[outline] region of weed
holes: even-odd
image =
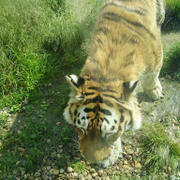
[[[149,169],[149,173],[158,173],[162,172],[169,167],[172,169],[172,172],[169,172],[169,174],[178,169],[180,165],[180,148],[179,144],[175,143],[166,133],[164,127],[159,123],[148,123],[150,124],[146,124],[143,128],[143,134],[139,141],[140,141],[142,154],[141,154],[145,169]]]
[[[0,113],[0,129],[3,128],[3,127],[6,123],[8,119],[8,115],[5,113]]]
[[[180,43],[176,43],[178,44],[175,44],[165,56],[164,60],[164,64],[161,71],[161,76],[171,75],[174,79],[179,80],[180,80],[180,72],[179,74],[180,70]]]
[[[180,1],[178,0],[166,0],[166,16],[165,21],[162,26],[162,28],[164,31],[168,31],[174,29],[174,30],[178,30],[180,26]]]
[[[72,168],[77,172],[81,172],[81,173],[85,171],[87,169],[87,165],[86,164],[79,161],[77,161],[77,162],[72,164]]]
[[[56,159],[55,161],[55,165],[59,168],[63,168],[67,166],[67,164],[68,160],[66,156],[65,155],[63,156],[59,159]]]
[[[0,109],[6,106],[12,106],[19,103],[19,107],[12,108],[12,111],[20,110],[22,105],[22,101],[32,95],[32,92],[38,94],[38,88],[44,85],[54,78],[57,73],[64,71],[64,65],[68,65],[72,63],[76,63],[76,60],[82,58],[81,47],[82,42],[88,37],[95,18],[95,12],[97,12],[102,1],[93,0],[93,1],[81,1],[77,4],[75,0],[71,1],[61,0],[45,0],[41,1],[29,0],[21,2],[18,0],[13,1],[8,0],[4,3],[0,2],[0,22],[1,26],[0,37],[0,57],[1,61],[0,66]]]

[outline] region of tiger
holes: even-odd
[[[88,161],[93,164],[94,163],[105,168],[112,165],[117,162],[118,158],[122,156],[122,147],[121,138],[124,132],[128,130],[137,130],[141,128],[142,120],[140,106],[138,102],[136,94],[137,84],[141,83],[144,93],[154,100],[163,98],[162,87],[159,78],[160,71],[163,63],[163,50],[161,40],[161,26],[165,17],[165,0],[107,0],[102,6],[94,28],[92,37],[84,66],[83,66],[79,76],[74,74],[64,76],[71,88],[70,98],[67,105],[64,110],[64,117],[68,123],[72,124],[78,135],[78,142],[81,155]]]

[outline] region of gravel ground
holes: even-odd
[[[44,157],[42,165],[34,172],[30,173],[26,173],[23,167],[22,162],[17,162],[18,170],[13,172],[13,174],[6,178],[11,179],[16,179],[49,180],[74,180],[104,180],[133,179],[147,179],[147,173],[143,166],[142,161],[140,158],[140,151],[138,142],[138,138],[141,134],[141,130],[135,132],[125,133],[122,138],[123,150],[122,158],[119,158],[118,162],[114,165],[106,169],[102,169],[96,166],[91,165],[81,157],[77,145],[77,139],[70,142],[65,145],[60,144],[55,147],[51,147],[55,149],[48,157]],[[165,95],[165,99],[155,102],[149,102],[140,92],[139,99],[141,101],[143,120],[146,121],[167,121],[166,114],[173,114],[174,116],[169,123],[167,131],[176,141],[180,143],[180,138],[175,137],[178,132],[180,137],[180,126],[179,122],[176,117],[178,116],[180,117],[180,102],[180,83],[174,82],[170,80],[161,79],[164,90]],[[172,170],[165,171],[161,175],[161,179],[174,180],[180,180],[180,171],[176,174],[169,176],[168,172]],[[55,159],[61,161],[64,156],[66,153],[66,165],[61,168],[58,168],[55,163]],[[159,180],[159,175],[156,175],[155,179]],[[19,147],[19,151],[20,153],[24,150]],[[57,126],[60,126],[60,123],[56,123]],[[47,139],[48,144],[51,140]],[[16,119],[14,115],[12,119]]]
[[[147,180],[147,173],[143,166],[142,159],[140,159],[140,152],[139,145],[137,140],[141,133],[141,131],[136,131],[138,132],[125,133],[122,138],[123,150],[122,158],[119,158],[118,162],[114,165],[106,169],[101,169],[96,166],[92,166],[81,157],[77,145],[76,140],[73,140],[65,145],[60,143],[53,147],[54,151],[43,159],[41,166],[35,171],[30,173],[26,173],[21,161],[15,162],[19,170],[14,170],[12,174],[8,177],[4,177],[4,179],[12,179],[19,180],[23,179],[34,180],[69,180],[73,179],[78,180],[116,180],[121,179],[125,180],[129,179],[131,180],[142,179]],[[174,82],[169,76],[169,80],[165,79],[161,79],[164,91],[165,98],[161,100],[156,102],[151,102],[144,96],[140,92],[138,96],[141,103],[142,113],[143,117],[143,121],[159,121],[168,125],[167,133],[176,141],[180,144],[180,124],[176,117],[180,117],[180,83]],[[150,179],[160,180],[158,179],[176,180],[180,180],[180,171],[173,175],[169,176],[169,168],[167,172],[166,169],[160,176],[156,175],[156,177]],[[55,164],[55,160],[60,161],[65,157],[66,162],[65,163],[66,165],[60,168]],[[12,117],[8,120],[9,125],[16,121],[16,115],[8,115]],[[169,39],[169,35],[163,35],[163,43],[165,44]],[[165,46],[166,51],[174,41],[173,40]],[[180,38],[180,33],[173,36],[175,39]],[[23,152],[23,148],[19,148],[19,153]],[[47,139],[47,143],[50,143],[51,139]],[[56,123],[57,126],[61,126],[61,123]],[[171,117],[166,116],[171,113]],[[171,120],[169,122],[169,117]]]

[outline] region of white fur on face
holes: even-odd
[[[119,119],[117,114],[112,110],[110,110],[112,115],[106,115],[104,118],[103,122],[101,126],[102,136],[103,137],[117,133],[118,129],[118,119]]]
[[[88,121],[87,114],[88,113],[84,112],[85,107],[82,107],[78,112],[78,119],[76,121],[76,126],[85,130],[87,130],[88,126]]]

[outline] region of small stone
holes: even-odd
[[[92,177],[95,178],[97,175],[97,173],[92,173]]]
[[[127,165],[124,165],[123,167],[124,169],[128,169],[131,168]]]
[[[57,122],[56,125],[56,126],[60,126],[61,124],[61,122]]]
[[[18,151],[20,152],[24,152],[26,150],[24,148],[20,147],[18,147]]]
[[[107,176],[108,177],[102,178],[105,180],[109,180],[111,179]]]
[[[57,158],[61,158],[61,154],[57,154]]]
[[[24,177],[24,179],[27,179],[29,176],[29,174],[25,174]]]
[[[67,172],[69,173],[73,172],[73,168],[71,167],[67,167]]]
[[[176,176],[175,175],[171,175],[170,178],[170,180],[176,180]]]
[[[86,178],[86,180],[92,180],[91,174],[90,176],[89,174]]]
[[[95,173],[97,171],[93,168],[91,168],[90,171],[91,173]]]
[[[133,154],[134,152],[132,149],[128,148],[127,151],[128,154]]]
[[[140,169],[142,168],[142,166],[139,162],[135,161],[135,168]]]
[[[87,171],[83,172],[83,176],[85,176],[85,177],[89,174],[86,172]]]
[[[75,172],[71,174],[73,175],[72,176],[76,178],[78,175],[79,174]]]
[[[40,177],[36,177],[35,180],[41,180],[41,178]]]
[[[41,175],[41,173],[39,171],[35,173],[34,176],[36,177],[40,177]]]
[[[126,165],[128,164],[128,161],[126,159],[123,164]]]
[[[57,146],[61,149],[63,148],[63,145],[61,145]]]
[[[63,152],[63,149],[59,149],[58,152],[61,153]]]
[[[60,174],[63,174],[64,173],[64,169],[62,168],[59,170]]]
[[[57,169],[51,169],[50,172],[50,174],[57,175],[59,174],[59,170]]]
[[[98,171],[98,175],[101,176],[102,176],[104,171],[101,169],[99,170]]]
[[[50,178],[46,175],[43,175],[42,178],[44,180],[48,180]]]
[[[79,180],[85,180],[84,176],[82,174],[81,173],[78,177]]]

